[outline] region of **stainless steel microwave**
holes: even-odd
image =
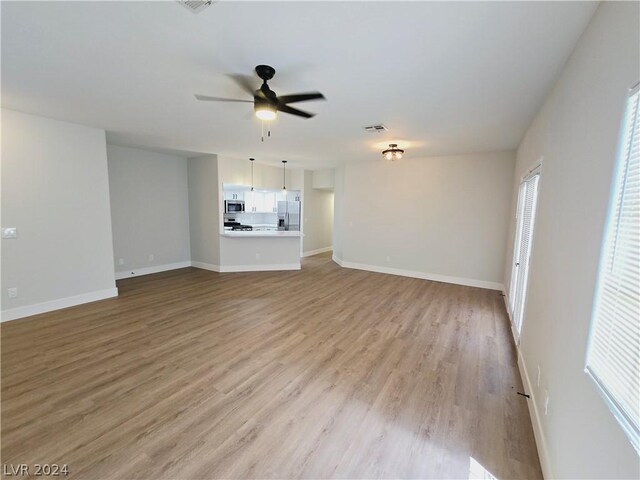
[[[225,213],[238,213],[245,212],[245,202],[240,200],[225,200]]]

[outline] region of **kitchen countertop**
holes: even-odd
[[[227,237],[301,237],[302,233],[299,231],[228,231],[219,234],[222,236]]]

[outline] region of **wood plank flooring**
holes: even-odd
[[[321,478],[478,478],[478,471],[503,479],[542,477],[525,399],[515,393],[522,388],[503,302],[499,292],[340,268],[326,254],[304,259],[302,271],[221,274],[190,268],[119,281],[117,298],[1,324],[2,370],[1,452],[3,464],[68,463],[71,478],[97,479]]]

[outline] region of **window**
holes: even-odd
[[[640,247],[640,151],[639,94],[637,85],[629,97],[624,125],[623,140],[615,178],[600,264],[586,368],[636,449],[640,451]]]
[[[539,178],[539,167],[532,169],[519,186],[518,201],[516,220],[516,229],[510,291],[509,289],[509,304],[516,335],[519,340],[521,331],[527,291],[529,264],[531,254]]]

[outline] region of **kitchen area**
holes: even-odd
[[[272,163],[225,157],[220,154],[189,158],[189,208],[191,253],[193,266],[218,272],[231,272],[297,270],[301,269],[301,257],[331,249],[333,218],[333,170],[327,169],[317,172],[308,171],[284,162]]]
[[[288,190],[260,189],[246,185],[228,184],[223,184],[224,209],[223,214],[223,235],[234,236],[300,236],[301,228],[301,192],[297,190]]]

